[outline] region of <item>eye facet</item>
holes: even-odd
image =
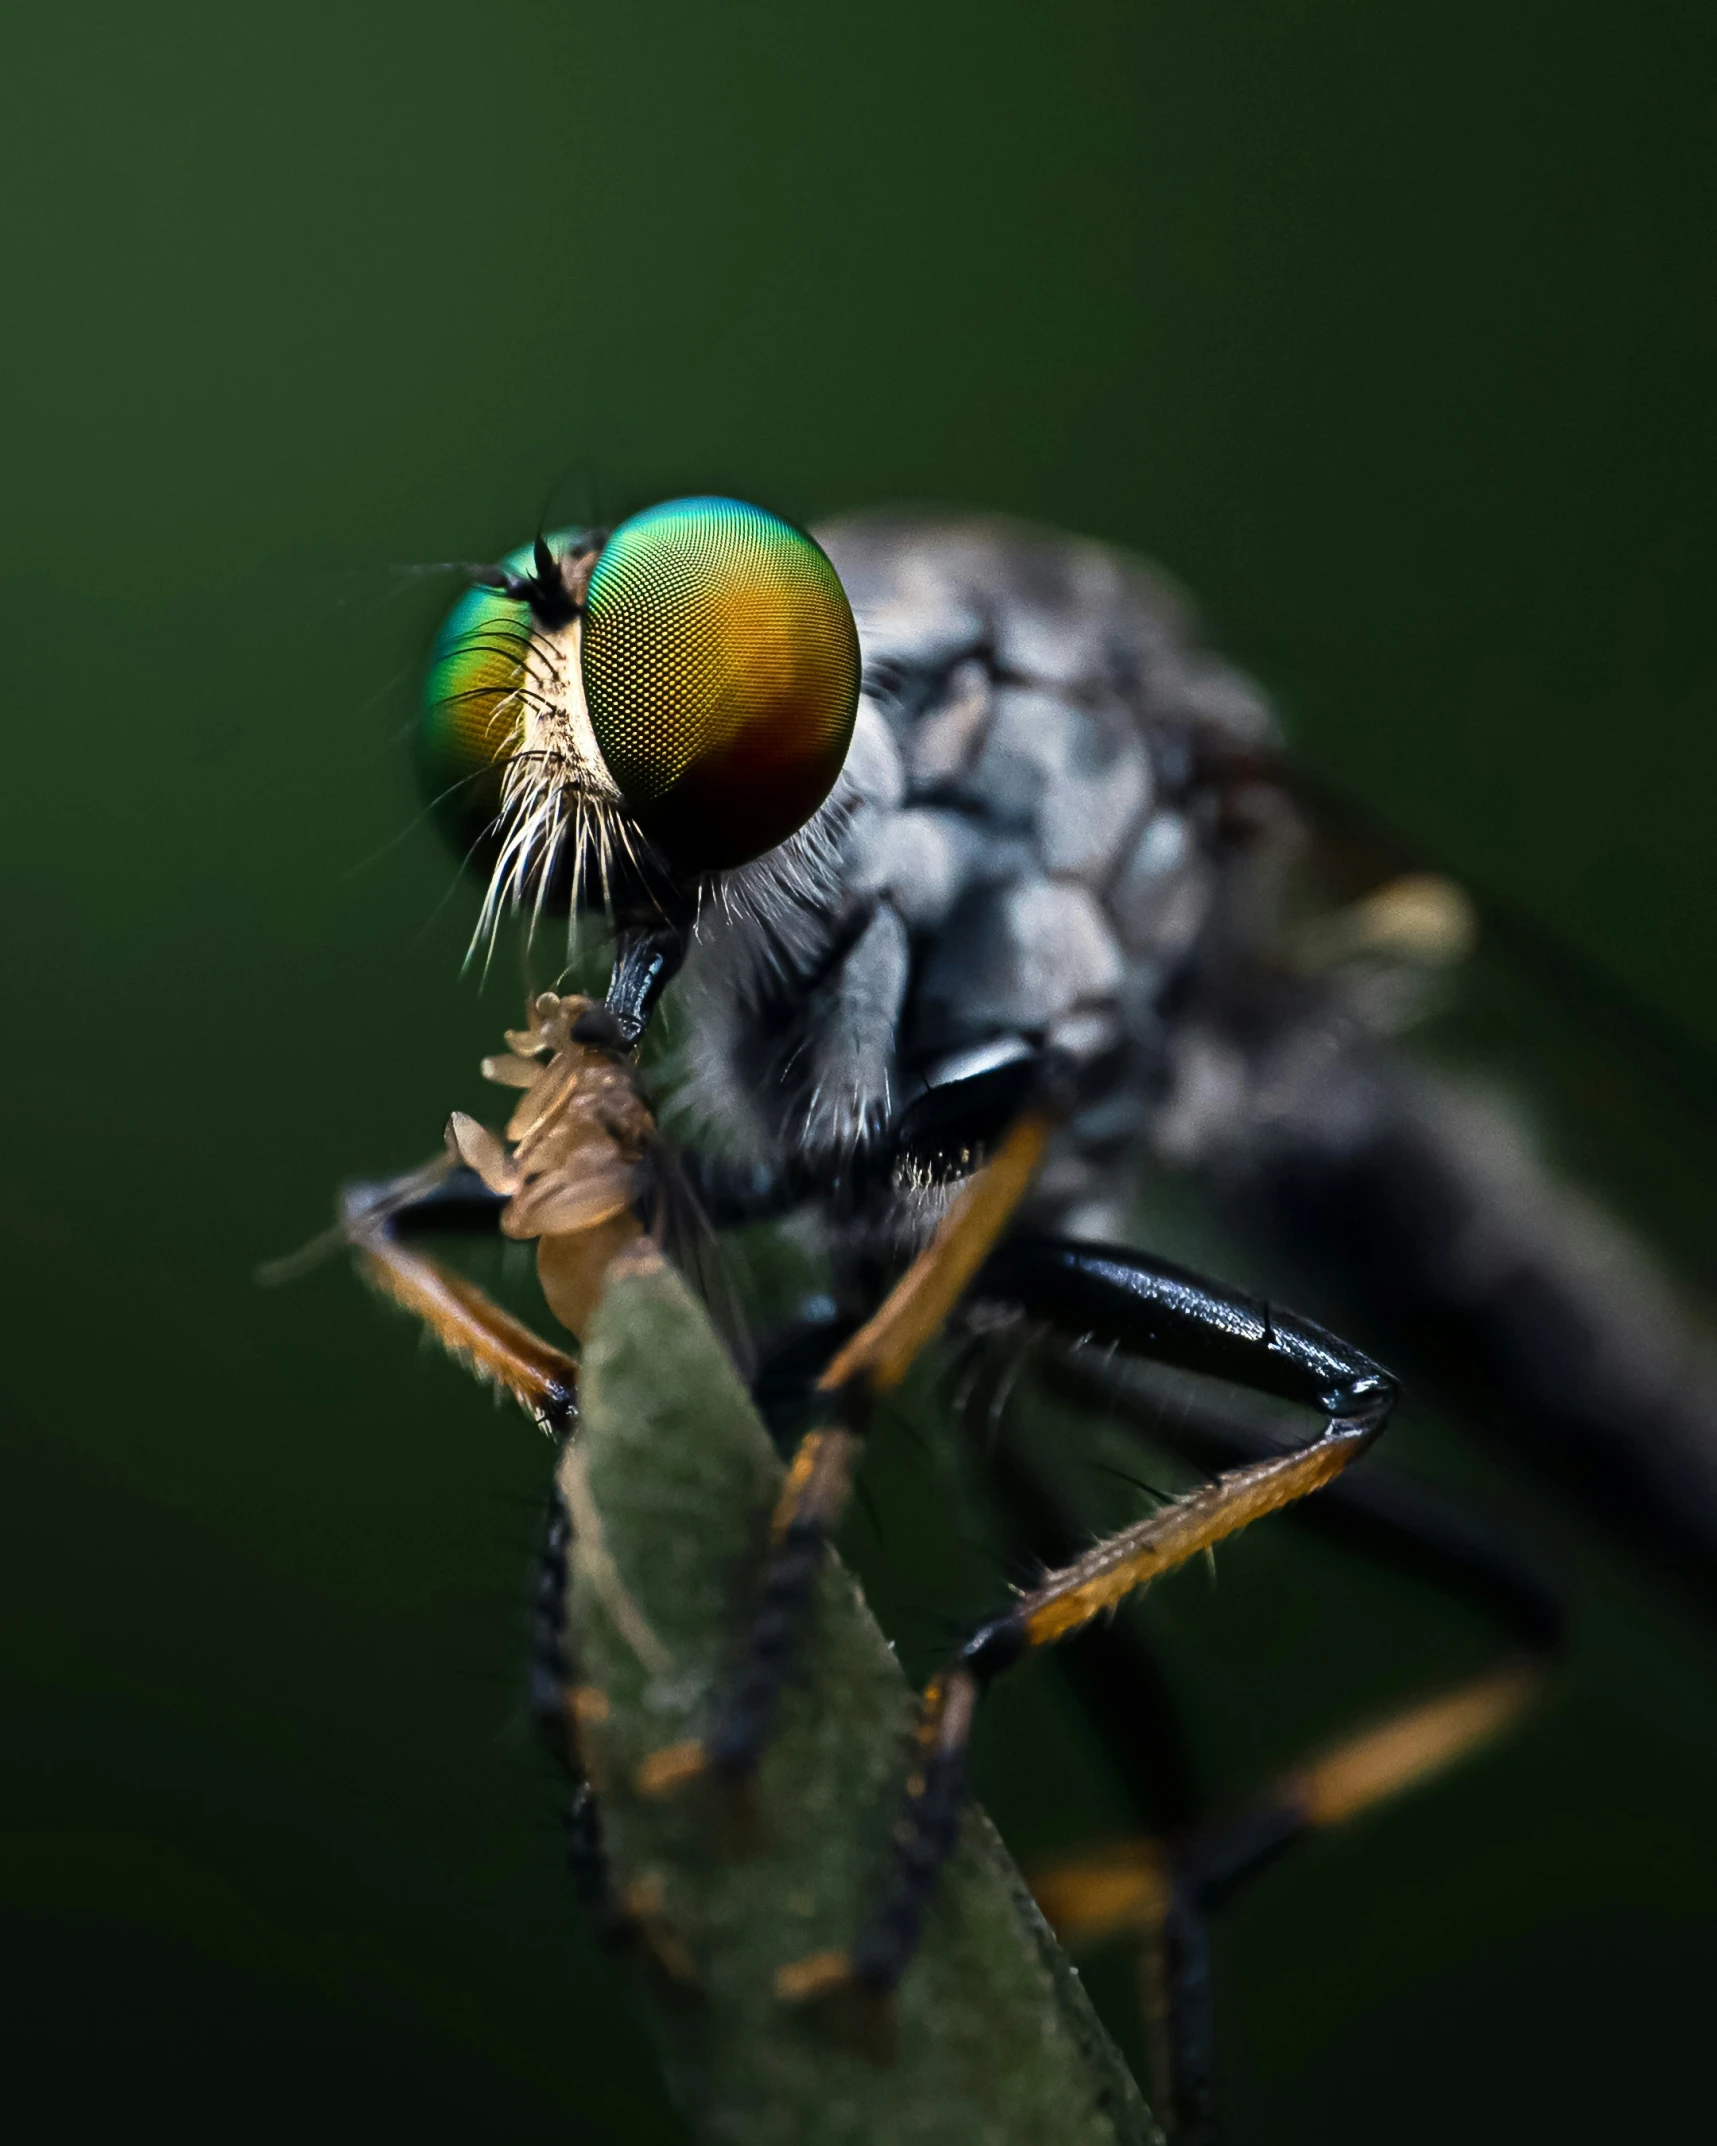
[[[852,613],[834,569],[814,540],[765,510],[723,497],[696,497],[667,502],[622,522],[609,539],[590,578],[582,642],[583,682],[594,736],[630,810],[673,863],[685,870],[723,870],[757,857],[795,832],[822,803],[840,772],[852,731],[859,683],[859,649]]]
[[[434,645],[416,739],[418,771],[433,816],[457,849],[485,871],[488,867],[501,807],[505,761],[518,739],[526,661],[534,628],[528,605],[496,587],[480,585],[467,590],[446,619]],[[536,568],[536,546],[527,544],[503,560],[501,572],[527,578]],[[577,532],[557,532],[546,540],[556,558],[579,539]]]

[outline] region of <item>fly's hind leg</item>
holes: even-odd
[[[1131,1839],[1033,1873],[1032,1887],[1059,1937],[1072,1947],[1131,1937],[1140,1947],[1141,1996],[1150,2037],[1155,2106],[1179,2141],[1209,2138],[1214,2116],[1215,2011],[1208,1932],[1211,1914],[1291,1847],[1432,1779],[1508,1727],[1530,1703],[1561,1643],[1562,1606],[1507,1548],[1418,1488],[1369,1470],[1337,1478],[1319,1497],[1293,1509],[1298,1524],[1472,1602],[1498,1627],[1508,1650],[1486,1670],[1347,1737],[1276,1779],[1245,1810],[1214,1822],[1194,1823],[1185,1803],[1160,1837]],[[1140,1391],[1124,1366],[1075,1349],[1050,1373],[1054,1387],[1205,1466],[1232,1467],[1268,1459],[1280,1445],[1260,1428],[1177,1397],[1171,1410]],[[1106,1706],[1132,1702],[1141,1683],[1148,1699],[1161,1688],[1154,1663],[1135,1629],[1110,1629]],[[1034,1518],[1056,1510],[1053,1490],[1032,1484]],[[1014,1465],[1032,1472],[1023,1452]]]
[[[1430,1780],[1504,1731],[1530,1703],[1539,1680],[1533,1664],[1516,1659],[1352,1735],[1278,1778],[1249,1807],[1223,1820],[1164,1839],[1136,1838],[1031,1873],[1031,1889],[1060,1940],[1072,1950],[1126,1937],[1140,1946],[1140,1996],[1150,2043],[1154,2107],[1173,2138],[1188,2145],[1211,2137],[1215,2103],[1215,2007],[1209,1926],[1213,1913],[1293,1846]]]
[[[340,1199],[340,1229],[356,1256],[361,1274],[379,1293],[421,1321],[428,1332],[477,1377],[511,1395],[545,1429],[558,1434],[569,1428],[576,1415],[577,1371],[575,1359],[542,1339],[474,1284],[422,1251],[416,1240],[431,1232],[496,1232],[505,1200],[491,1193],[474,1172],[443,1159],[385,1184],[347,1186]]]

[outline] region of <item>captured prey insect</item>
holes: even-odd
[[[1367,1354],[1295,1312],[1185,1271],[1131,1241],[1138,1189],[1152,1170],[1198,1174],[1234,1210],[1371,1271],[1397,1324],[1459,1330],[1470,1379],[1535,1433],[1599,1455],[1619,1493],[1699,1563],[1717,1540],[1717,1414],[1708,1373],[1668,1299],[1601,1218],[1551,1182],[1514,1128],[1483,1102],[1413,1071],[1390,1047],[1415,975],[1462,944],[1467,911],[1444,881],[1400,876],[1310,920],[1288,896],[1306,836],[1266,702],[1199,642],[1182,600],[1149,570],[1101,547],[998,522],[882,515],[831,526],[818,542],[756,507],[703,497],[671,502],[602,531],[541,537],[470,589],[437,641],[418,744],[433,808],[488,884],[479,937],[490,943],[509,910],[606,922],[614,947],[604,1003],[546,993],[486,1072],[519,1095],[505,1138],[455,1117],[445,1162],[345,1196],[345,1229],[372,1281],[558,1436],[576,1424],[577,1364],[422,1249],[437,1229],[483,1228],[534,1243],[547,1306],[578,1335],[615,1256],[683,1195],[717,1228],[787,1217],[828,1276],[796,1325],[766,1340],[757,1387],[794,1446],[746,1641],[702,1730],[651,1754],[636,1786],[665,1799],[711,1777],[742,1793],[766,1749],[826,1547],[841,1523],[869,1429],[913,1362],[945,1327],[1031,1343],[1095,1406],[1189,1452],[1209,1480],[1093,1545],[1011,1432],[997,1454],[1003,1493],[1042,1576],[969,1636],[927,1687],[888,1872],[847,1945],[781,1965],[781,2001],[860,2000],[880,2014],[911,1963],[966,1797],[966,1751],[981,1693],[1015,1661],[1078,1633],[1119,1655],[1117,1687],[1142,1719],[1163,1702],[1129,1635],[1102,1620],[1128,1594],[1272,1511],[1293,1506],[1466,1592],[1493,1615],[1507,1643],[1493,1666],[1300,1769],[1234,1821],[1049,1874],[1043,1900],[1068,1939],[1132,1929],[1150,1959],[1159,2104],[1186,2136],[1212,2121],[1207,1912],[1292,1842],[1428,1777],[1523,1713],[1558,1642],[1558,1608],[1510,1556],[1441,1512],[1350,1466],[1383,1432],[1396,1384]],[[1168,1365],[1302,1409],[1311,1434],[1289,1445],[1236,1408],[1154,1411],[1130,1365]],[[665,1140],[636,1053],[670,986],[687,1039],[671,1087],[711,1140],[683,1150]]]

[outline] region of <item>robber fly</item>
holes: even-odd
[[[1667,1293],[1609,1223],[1554,1182],[1506,1113],[1413,1067],[1392,1043],[1422,973],[1463,950],[1471,916],[1446,880],[1397,872],[1308,917],[1293,894],[1310,839],[1268,704],[1251,682],[1203,646],[1183,599],[1151,570],[1102,547],[1002,522],[881,514],[807,533],[735,500],[693,497],[596,531],[545,536],[475,582],[437,640],[417,743],[431,807],[487,886],[478,939],[490,944],[508,914],[593,920],[613,938],[604,999],[546,994],[486,1071],[518,1096],[505,1136],[456,1117],[444,1163],[346,1196],[346,1229],[373,1281],[558,1435],[576,1420],[576,1363],[422,1250],[435,1229],[482,1226],[534,1244],[547,1307],[578,1334],[616,1253],[658,1222],[671,1187],[717,1229],[793,1216],[832,1277],[801,1320],[766,1341],[757,1380],[793,1453],[745,1647],[702,1735],[654,1754],[638,1787],[664,1797],[705,1775],[742,1785],[759,1766],[823,1551],[840,1523],[874,1407],[942,1328],[1031,1340],[1085,1400],[1184,1448],[1209,1480],[1092,1547],[1021,1439],[997,1453],[1008,1508],[1042,1576],[963,1641],[928,1687],[890,1871],[849,1947],[783,1971],[784,2003],[857,1990],[881,2002],[905,1974],[959,1821],[972,1716],[986,1686],[1022,1656],[1092,1627],[1133,1589],[1297,1500],[1384,1555],[1408,1555],[1490,1609],[1506,1641],[1494,1667],[1302,1769],[1227,1827],[1187,1831],[1130,1872],[1097,1861],[1052,1872],[1041,1897],[1070,1939],[1132,1919],[1149,1943],[1166,2112],[1190,2135],[1211,2118],[1206,1912],[1287,1845],[1435,1772],[1522,1713],[1558,1640],[1559,1610],[1535,1579],[1463,1523],[1347,1466],[1383,1432],[1396,1383],[1372,1358],[1305,1317],[1169,1263],[1135,1240],[1139,1190],[1150,1172],[1194,1174],[1234,1213],[1369,1282],[1382,1331],[1429,1332],[1499,1419],[1600,1463],[1607,1488],[1708,1573],[1717,1541],[1717,1385]],[[1225,1406],[1153,1411],[1141,1364],[1201,1373],[1303,1411],[1298,1443]],[[638,1050],[670,988],[684,1033],[673,1097],[711,1136],[691,1148],[667,1142]]]

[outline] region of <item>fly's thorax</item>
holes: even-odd
[[[1189,611],[1159,581],[1104,551],[1002,526],[892,517],[826,532],[827,545],[853,596],[869,681],[827,835],[827,903],[801,911],[790,957],[758,959],[763,934],[739,929],[712,964],[688,971],[688,1024],[698,1041],[688,1075],[700,1111],[746,1151],[839,1171],[842,1155],[881,1151],[902,1108],[973,1054],[1057,1049],[1090,1070],[1090,1102],[1043,1171],[1044,1221],[1112,1211],[1164,1097],[1190,978],[1253,930],[1245,891],[1275,835],[1241,830],[1232,801],[1267,756],[1271,717],[1255,687],[1199,646]],[[934,1186],[901,1183],[874,1225],[918,1235],[937,1202]]]

